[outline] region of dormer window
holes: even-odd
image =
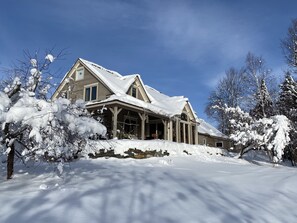
[[[136,99],[137,97],[137,89],[134,85],[131,90],[131,96],[135,97]]]
[[[84,78],[84,69],[85,68],[81,67],[77,69],[76,72],[76,81],[83,80]]]

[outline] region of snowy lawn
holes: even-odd
[[[274,168],[271,164],[255,165],[246,161],[214,154],[215,149],[200,147],[200,152],[190,156],[180,153],[167,157],[145,159],[145,160],[105,158],[93,160],[81,160],[65,165],[63,175],[58,176],[54,165],[37,164],[27,168],[18,163],[16,173],[12,180],[6,181],[4,163],[1,167],[0,192],[0,222],[6,223],[27,222],[33,223],[46,222],[68,223],[72,222],[129,223],[143,222],[148,223],[157,223],[226,222],[296,222],[297,216],[297,181],[296,168],[280,166]]]

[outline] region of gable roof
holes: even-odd
[[[79,61],[86,67],[98,78],[115,94],[119,93],[120,94],[125,94],[132,83],[134,83],[136,75],[138,74],[123,76],[119,74],[119,73],[115,71],[109,70],[99,65],[89,61],[79,58]]]
[[[188,99],[182,96],[175,96],[171,97],[166,95],[147,85],[145,85],[145,87],[150,97],[151,98],[152,98],[151,104],[161,109],[162,110],[167,112],[169,116],[180,115],[183,111],[183,110],[186,105],[188,101]]]
[[[217,137],[221,138],[225,138],[228,139],[229,137],[224,134],[217,129],[213,126],[205,121],[206,120],[200,119],[198,120],[200,124],[198,126],[198,133]]]
[[[93,76],[103,83],[113,94],[108,98],[99,102],[100,104],[117,100],[144,108],[150,110],[155,113],[166,116],[171,117],[181,114],[186,105],[189,105],[190,110],[196,122],[197,117],[191,105],[188,101],[188,99],[183,96],[174,96],[172,97],[164,94],[151,87],[144,84],[139,74],[133,74],[124,76],[115,71],[110,70],[103,67],[97,64],[81,58],[79,58],[69,71],[65,75],[60,84],[60,85],[56,90],[54,94],[56,94],[70,72],[77,67],[79,63],[91,72]],[[149,102],[142,101],[127,94],[127,92],[131,86],[135,82],[137,78],[142,86],[144,92],[149,100]],[[87,105],[97,104],[98,102],[88,102]]]

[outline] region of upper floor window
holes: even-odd
[[[81,67],[77,69],[76,72],[76,81],[81,80],[85,79],[84,78],[84,69],[85,68]]]
[[[131,95],[136,98],[137,98],[137,89],[134,85],[131,90]]]
[[[91,86],[85,87],[85,101],[93,101],[97,99],[97,85],[93,86]]]

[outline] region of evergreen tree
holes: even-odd
[[[296,117],[295,112],[297,109],[297,84],[289,72],[287,72],[285,78],[284,82],[280,85],[281,92],[280,93],[279,99],[277,103],[278,112],[283,115],[287,116],[291,121],[295,122],[297,121]]]
[[[256,106],[250,111],[251,116],[257,119],[264,118],[272,116],[274,112],[273,105],[270,95],[266,86],[265,80],[262,80],[261,83],[260,87],[256,95]]]
[[[297,84],[289,72],[287,72],[285,78],[284,82],[280,85],[281,92],[280,93],[279,99],[277,103],[277,106],[279,114],[284,115],[291,121],[292,130],[290,132],[290,136],[291,140],[290,144],[286,147],[285,152],[285,158],[291,160],[293,166],[294,165],[295,165],[297,160],[296,158],[297,152],[296,154],[297,142],[297,112],[296,114],[297,108]]]

